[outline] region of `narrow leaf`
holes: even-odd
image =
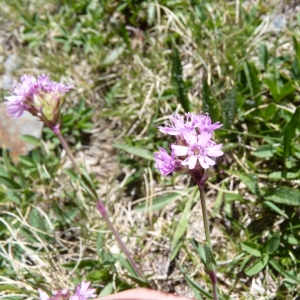
[[[290,274],[282,267],[273,259],[269,259],[271,260],[269,262],[272,267],[280,274],[284,276],[284,277],[294,281],[294,282],[299,284],[300,282],[300,281],[297,277],[292,275],[293,274]]]
[[[257,147],[255,151],[254,150],[253,155],[257,157],[264,158],[273,157],[275,149],[273,145],[264,145]]]
[[[289,95],[294,92],[295,88],[294,87],[294,82],[292,81],[290,81],[286,83],[280,90],[279,95],[278,95],[276,100],[279,101],[283,99],[285,97]]]
[[[29,135],[20,135],[19,138],[24,141],[35,146],[39,146],[40,144],[40,140],[37,138],[33,136]]]
[[[117,148],[125,151],[130,154],[137,156],[153,161],[154,159],[153,153],[148,150],[137,147],[115,142],[114,144],[113,142],[113,146]]]
[[[271,254],[278,250],[280,243],[280,234],[277,232],[275,232],[269,240],[268,240],[266,248],[267,252]]]
[[[213,296],[207,292],[201,287],[196,283],[189,277],[187,276],[182,267],[178,264],[179,267],[181,272],[185,275],[184,276],[188,283],[191,288],[194,292],[195,294],[195,290],[199,292],[201,294],[209,299],[213,299]],[[196,299],[200,299],[198,298],[202,299],[202,296],[201,298],[196,297]]]
[[[241,242],[241,246],[242,250],[256,257],[260,258],[262,255],[260,250],[261,246],[255,243],[249,242]]]
[[[300,192],[297,190],[292,188],[286,187],[279,187],[279,188],[272,190],[274,191],[270,194],[269,192],[269,195],[266,195],[263,197],[267,200],[269,200],[275,203],[284,204],[294,206],[299,206],[300,204]]]
[[[290,151],[290,146],[292,141],[295,136],[296,132],[296,128],[299,126],[300,122],[300,107],[297,107],[297,108],[292,117],[290,121],[286,126],[284,130],[283,147],[284,145],[284,156],[286,159],[289,155]]]
[[[262,203],[280,215],[287,219],[289,218],[287,214],[285,212],[272,202],[270,201],[265,201]]]
[[[261,194],[259,192],[258,186],[258,182],[257,177],[255,174],[242,173],[242,172],[231,171],[231,173],[237,176],[249,189],[253,194],[257,195]]]
[[[261,44],[259,48],[259,58],[260,62],[264,69],[265,70],[266,70],[269,58],[268,50],[265,44]]]
[[[202,103],[203,101],[202,108],[203,112],[208,112],[212,120],[215,121],[219,119],[219,112],[218,105],[216,100],[213,96],[211,91],[211,87],[210,87],[205,79],[202,82]]]
[[[178,50],[176,47],[173,51],[172,60],[172,84],[176,95],[179,102],[182,106],[186,113],[190,111],[189,102],[188,98],[185,84],[183,78],[182,66]]]
[[[206,258],[204,249],[195,239],[191,239],[190,241],[192,245],[196,251],[198,255],[204,264],[206,263]]]
[[[186,231],[189,223],[189,218],[192,204],[193,198],[194,197],[189,197],[188,201],[186,203],[184,210],[178,223],[176,229],[172,242],[171,247],[172,249],[171,256],[170,260],[172,261],[176,256],[179,250],[177,247],[176,247],[180,240],[182,238]]]
[[[248,276],[252,276],[258,274],[267,264],[269,260],[269,256],[268,254],[264,254],[262,258],[258,260],[250,267],[246,270],[245,269],[245,274]]]
[[[236,115],[237,109],[236,93],[236,89],[235,87],[231,89],[226,93],[225,98],[222,104],[222,115],[223,119],[222,121],[224,125],[224,128],[230,128],[234,121]]]
[[[150,212],[159,210],[164,208],[170,203],[182,197],[182,194],[180,193],[169,193],[171,194],[166,194],[155,198],[153,201],[151,206],[147,205],[149,206],[145,205],[148,203],[144,202],[134,207],[134,210],[138,212]]]
[[[260,103],[260,97],[257,97],[257,96],[260,92],[260,84],[257,73],[258,73],[256,68],[254,64],[250,62],[246,61],[244,64],[244,70],[249,88],[252,96],[255,100],[256,105],[259,105]]]

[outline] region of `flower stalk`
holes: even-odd
[[[213,131],[223,126],[218,122],[212,124],[210,117],[201,113],[197,115],[187,112],[184,116],[177,114],[170,117],[170,124],[167,123],[158,129],[163,133],[168,134],[176,137],[176,142],[170,145],[171,152],[170,156],[165,149],[161,148],[154,154],[156,166],[162,175],[167,175],[175,171],[186,171],[191,176],[198,186],[200,193],[200,198],[205,232],[206,242],[204,246],[205,256],[203,260],[206,270],[209,275],[211,280],[214,300],[218,300],[217,285],[216,263],[213,256],[211,248],[211,241],[208,216],[205,197],[204,185],[208,178],[208,174],[206,170],[215,165],[215,158],[223,155],[222,149],[222,144],[216,144],[212,139]]]
[[[97,202],[97,207],[116,239],[121,249],[130,263],[136,274],[138,276],[143,279],[142,273],[136,265],[114,226],[110,220],[106,209],[102,201],[98,199],[97,193],[94,187],[90,183],[78,166],[74,157],[66,141],[61,133],[60,128],[62,122],[61,113],[61,108],[64,102],[64,96],[69,90],[73,89],[73,85],[67,85],[53,81],[51,81],[49,75],[44,74],[35,78],[34,76],[26,75],[22,75],[20,83],[16,82],[13,88],[10,92],[10,96],[5,97],[7,107],[7,113],[15,118],[21,117],[25,110],[26,111],[39,118],[46,126],[50,128],[57,137],[76,170],[81,177],[87,191],[91,193]],[[85,284],[83,284],[85,289]]]

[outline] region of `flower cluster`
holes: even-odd
[[[49,297],[48,294],[43,291],[39,289],[40,300],[87,300],[87,299],[96,297],[96,293],[94,295],[95,289],[90,289],[89,286],[90,286],[90,282],[86,282],[82,281],[77,287],[74,295],[70,295],[69,291],[65,289],[63,289],[59,291],[54,292],[52,297]]]
[[[29,111],[32,115],[37,116],[50,127],[58,125],[60,114],[60,109],[63,103],[65,93],[72,89],[73,86],[51,81],[48,75],[43,75],[36,77],[24,74],[21,78],[21,83],[15,83],[13,88],[10,92],[10,96],[5,97],[6,103],[8,106],[8,114],[17,118],[23,115],[23,111]]]
[[[171,145],[171,152],[170,156],[165,149],[161,148],[154,155],[156,164],[155,165],[164,176],[174,171],[188,167],[188,171],[195,170],[199,170],[207,169],[215,164],[214,158],[223,155],[222,149],[222,144],[216,144],[212,139],[213,131],[221,127],[223,125],[218,122],[212,124],[210,117],[206,114],[199,113],[201,114],[186,113],[185,116],[177,114],[170,117],[170,124],[168,123],[158,129],[163,133],[176,136],[176,143]]]

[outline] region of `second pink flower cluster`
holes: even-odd
[[[154,155],[156,164],[155,165],[164,176],[174,171],[182,169],[186,166],[190,170],[200,167],[204,169],[207,169],[215,164],[214,158],[223,155],[222,149],[222,144],[216,144],[212,139],[213,131],[221,127],[223,125],[218,122],[212,124],[210,117],[206,114],[199,114],[187,113],[183,116],[178,113],[170,117],[170,124],[168,123],[158,129],[163,133],[176,136],[176,143],[171,144],[171,152],[170,156],[165,149],[161,148]]]

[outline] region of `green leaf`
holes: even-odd
[[[222,121],[224,125],[224,128],[230,128],[234,121],[236,115],[237,109],[237,104],[236,97],[237,97],[236,93],[236,89],[234,86],[232,89],[228,90],[223,101],[222,106]]]
[[[269,103],[267,107],[263,109],[259,110],[259,116],[265,120],[266,121],[272,120],[277,111],[278,111],[276,105],[273,103]]]
[[[269,256],[268,254],[264,254],[261,259],[257,260],[254,264],[244,271],[247,276],[253,276],[257,274],[267,265],[269,260]]]
[[[271,94],[276,101],[277,98],[279,93],[277,83],[275,80],[268,78],[264,78],[263,81],[268,87]]]
[[[192,205],[193,197],[189,197],[188,201],[186,202],[184,210],[178,223],[177,224],[176,230],[171,244],[172,252],[171,250],[170,261],[171,261],[175,258],[179,250],[178,247],[176,247],[180,240],[182,238],[186,231],[189,223],[191,207]]]
[[[205,243],[204,246],[204,250],[206,259],[206,263],[205,266],[207,270],[211,271],[211,272],[215,270],[216,265],[217,265],[213,255],[212,250],[209,244],[207,243]]]
[[[260,62],[262,65],[265,71],[267,68],[267,66],[269,58],[268,50],[265,44],[261,44],[259,48],[259,58]]]
[[[151,212],[159,210],[164,208],[170,203],[182,197],[182,194],[180,193],[172,193],[168,194],[165,194],[161,196],[157,197],[153,200],[152,205],[147,205],[146,201],[134,207],[134,210],[138,212]]]
[[[298,283],[298,284],[300,283],[299,279],[291,274],[290,274],[281,266],[273,259],[271,258],[269,262],[270,264],[278,273],[291,280],[293,280],[294,283]]]
[[[21,188],[19,184],[17,183],[16,182],[16,181],[6,177],[2,176],[0,176],[0,184],[4,184],[7,187],[13,189],[19,189]]]
[[[114,288],[115,282],[109,282],[108,284],[104,286],[104,287],[101,291],[100,296],[107,296],[112,294]]]
[[[138,147],[132,146],[125,144],[115,142],[114,141],[113,146],[117,148],[125,151],[130,154],[141,157],[148,160],[152,161],[154,160],[154,156],[153,153],[146,149],[143,149]]]
[[[277,172],[273,172],[268,175],[269,179],[276,180],[280,180],[284,178],[287,179],[297,179],[299,177],[299,173],[290,172],[276,171]]]
[[[273,145],[264,145],[257,147],[255,151],[254,150],[253,155],[260,158],[264,158],[273,157],[275,149]]]
[[[294,92],[295,88],[294,87],[294,82],[292,81],[287,82],[282,88],[281,88],[277,97],[276,100],[279,101],[281,100],[288,95]]]
[[[241,242],[241,246],[242,250],[256,257],[260,258],[262,255],[261,251],[258,249],[261,249],[261,246],[258,244],[250,242]]]
[[[129,274],[124,274],[128,277],[135,282],[140,286],[145,287],[149,287],[149,285],[147,281],[142,278],[138,277],[134,270],[128,261],[123,256],[119,255],[118,258],[117,258],[121,265],[127,270]]]
[[[171,81],[176,95],[179,102],[185,111],[185,112],[189,112],[190,111],[189,100],[187,94],[186,87],[183,78],[182,66],[179,54],[177,48],[174,48],[172,56],[172,76]]]
[[[289,156],[290,150],[290,146],[292,141],[295,136],[296,132],[296,128],[299,126],[300,122],[300,107],[297,107],[297,108],[292,117],[290,121],[286,126],[284,130],[283,147],[284,145],[284,158],[286,158]]]
[[[258,195],[260,194],[258,187],[258,183],[257,176],[254,174],[245,173],[233,171],[229,172],[237,176],[241,181],[242,182],[246,185],[253,194]]]
[[[209,299],[213,299],[213,296],[207,292],[190,278],[190,277],[187,276],[182,267],[178,264],[179,267],[181,272],[184,276],[187,281],[188,285],[190,286],[193,291],[195,295],[196,299],[202,299],[201,295],[198,294],[198,292]]]
[[[19,138],[27,143],[37,146],[40,146],[40,140],[37,138],[33,136],[29,135],[20,135]]]
[[[293,41],[295,53],[297,59],[300,63],[300,47],[296,36],[294,34],[293,36]]]
[[[276,189],[274,189],[272,193],[266,196],[265,194],[264,198],[267,200],[269,200],[276,203],[294,206],[299,206],[300,204],[300,193],[298,190],[287,187],[280,187]]]
[[[258,96],[260,92],[260,84],[257,73],[258,73],[256,68],[254,64],[250,62],[246,61],[244,64],[244,70],[249,88],[252,96],[255,100],[256,105],[259,105],[260,103],[260,97],[258,97]]]
[[[90,272],[86,275],[87,280],[92,281],[99,281],[103,282],[108,281],[111,277],[111,276],[108,269],[103,269],[99,270],[94,270]]]
[[[121,46],[116,48],[109,53],[105,58],[102,63],[102,64],[106,66],[109,65],[113,64],[121,55],[124,52],[125,48],[123,45]]]
[[[270,254],[271,254],[277,251],[279,247],[280,243],[280,234],[277,232],[276,231],[268,241],[266,247],[266,251]]]
[[[285,212],[272,202],[270,201],[265,201],[262,203],[280,215],[286,218],[286,219],[290,218],[288,216]]]
[[[190,241],[192,245],[196,251],[198,255],[204,264],[206,263],[206,258],[204,249],[195,239],[191,239]]]
[[[216,100],[213,96],[211,91],[211,87],[210,87],[205,79],[203,79],[202,84],[202,103],[203,101],[202,108],[203,112],[208,112],[210,116],[213,121],[217,121],[219,118],[219,112],[218,105]]]

